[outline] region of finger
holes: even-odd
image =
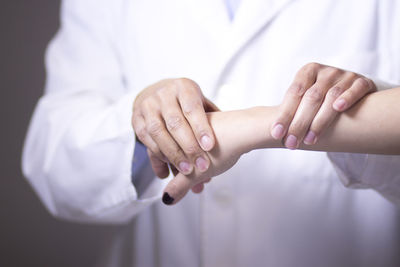
[[[287,136],[285,140],[285,146],[290,149],[296,149],[308,131],[315,116],[320,108],[323,101],[326,93],[330,87],[332,82],[328,78],[323,80],[319,80],[305,93],[303,98],[289,127]]]
[[[209,151],[213,148],[215,144],[215,140],[213,131],[210,125],[207,117],[205,111],[203,104],[203,97],[199,88],[191,89],[189,88],[184,90],[180,90],[178,96],[178,100],[183,112],[185,117],[189,123],[198,142],[204,151]]]
[[[341,112],[346,110],[352,106],[359,100],[367,94],[371,92],[376,90],[376,87],[372,80],[369,79],[365,77],[360,77],[356,79],[355,80],[350,88],[343,93],[333,104],[333,108],[337,111]]]
[[[205,184],[211,181],[211,178],[206,178],[202,180],[203,181],[199,183],[192,187],[192,192],[195,193],[200,193],[204,190]]]
[[[211,180],[211,178],[207,178],[202,182],[205,183],[209,183]]]
[[[194,163],[197,168],[200,172],[204,172],[208,169],[210,162],[208,157],[198,144],[191,127],[182,113],[179,107],[179,103],[174,100],[167,101],[164,103],[172,103],[168,106],[164,105],[162,108],[162,112],[165,123],[168,131],[190,161],[192,163]],[[171,102],[175,101],[175,103]]]
[[[316,81],[318,72],[320,65],[316,63],[310,63],[303,67],[295,76],[294,80],[286,93],[283,101],[279,108],[279,115],[276,121],[273,125],[271,131],[271,136],[275,139],[281,139],[286,133],[290,123],[291,123],[304,94]]]
[[[134,117],[132,122],[136,136],[146,147],[152,151],[153,158],[154,157],[156,157],[162,161],[166,162],[167,160],[165,156],[163,155],[158,146],[147,132],[146,125],[145,121],[142,115],[139,115]]]
[[[162,199],[163,203],[167,205],[173,205],[179,202],[193,186],[194,185],[193,181],[181,173],[177,173],[179,174],[173,178],[167,185],[164,191],[164,193]]]
[[[192,192],[198,194],[202,192],[204,188],[204,182],[203,184],[202,182],[197,184],[191,188]]]
[[[185,174],[189,174],[192,172],[193,168],[192,164],[188,160],[183,152],[175,141],[170,135],[168,131],[165,126],[164,121],[156,112],[150,109],[145,117],[146,127],[147,131],[151,137],[157,145],[159,149],[162,153],[167,158],[170,163],[174,164],[176,168],[180,171]]]
[[[343,91],[340,86],[333,86],[328,92],[324,101],[322,105],[311,124],[310,128],[308,132],[304,138],[304,144],[309,145],[313,145],[317,143],[318,138],[322,133],[326,129],[327,129],[339,113],[332,108],[332,104],[335,100]]]
[[[329,127],[338,114],[338,112],[333,108],[333,104],[340,95],[349,88],[350,88],[354,80],[354,75],[346,75],[345,78],[340,81],[335,85],[331,88],[327,92],[323,103],[322,103],[321,107],[312,122],[309,130],[304,139],[304,143],[308,145],[312,145],[317,143],[318,138],[323,132],[323,131]]]
[[[156,175],[160,178],[164,178],[168,177],[169,173],[168,164],[161,160],[153,154],[151,150],[149,149],[147,149],[147,151],[150,161],[152,168]]]

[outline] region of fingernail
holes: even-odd
[[[315,144],[316,138],[316,136],[314,132],[310,131],[309,131],[305,137],[304,139],[304,143],[307,145],[311,145]]]
[[[208,168],[208,162],[202,157],[198,157],[196,160],[196,165],[198,169],[202,172],[206,171]]]
[[[273,128],[271,132],[272,137],[275,139],[281,139],[283,137],[284,133],[284,128],[282,124],[276,124]]]
[[[167,205],[171,205],[174,201],[174,197],[173,199],[166,191],[163,195],[162,200],[163,203]]]
[[[184,174],[187,174],[191,172],[191,167],[190,163],[186,162],[187,161],[183,161],[179,163],[179,167],[180,171]]]
[[[341,98],[341,99],[336,100],[333,105],[334,109],[338,110],[339,111],[343,110],[344,109],[346,105],[346,101],[345,100]]]
[[[292,149],[292,150],[297,148],[298,144],[297,139],[298,138],[293,135],[289,135],[286,140],[285,145],[287,148]]]
[[[212,142],[210,137],[206,135],[205,135],[201,137],[201,144],[204,150],[206,151],[210,150],[212,146]]]

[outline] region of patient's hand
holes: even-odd
[[[262,108],[255,108],[243,110],[224,112],[215,112],[207,114],[216,137],[216,145],[211,151],[207,152],[211,162],[209,169],[205,172],[200,172],[196,170],[189,175],[184,175],[179,173],[169,182],[164,191],[163,202],[169,205],[177,203],[192,188],[202,189],[203,183],[208,181],[210,177],[216,176],[228,170],[237,162],[241,155],[259,147],[266,146],[272,147],[274,144],[268,144],[268,140],[275,142],[270,135],[268,129],[271,119],[277,109],[264,107]]]

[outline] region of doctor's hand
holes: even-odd
[[[329,126],[339,113],[346,110],[367,94],[376,90],[375,84],[369,79],[353,72],[342,70],[337,68],[316,63],[309,63],[300,69],[288,90],[279,108],[279,114],[275,122],[271,128],[271,135],[278,140],[284,138],[283,142],[286,147],[292,149],[297,149],[301,142],[307,145],[312,145],[317,143],[318,138]]]
[[[252,139],[247,137],[253,135],[254,128],[248,127],[248,125],[259,125],[259,122],[256,123],[252,122],[254,116],[248,112],[236,111],[231,111],[227,112],[215,112],[207,114],[216,136],[216,145],[212,150],[207,152],[211,162],[208,171],[202,172],[195,169],[191,174],[185,175],[179,172],[166,186],[162,200],[165,204],[170,205],[175,204],[181,200],[191,188],[196,193],[200,192],[203,188],[205,183],[209,182],[211,177],[216,176],[224,172],[232,167],[237,162],[241,155],[247,152],[251,149],[251,145]]]
[[[188,175],[194,171],[199,172],[204,172],[208,169],[210,162],[206,152],[212,149],[215,143],[215,139],[213,131],[209,124],[206,113],[210,111],[217,111],[218,109],[213,103],[204,97],[199,87],[194,81],[184,78],[163,80],[144,89],[136,98],[134,102],[132,121],[132,125],[139,140],[148,148],[148,152],[152,167],[156,175],[161,178],[167,177],[169,173],[168,164],[171,164],[172,170],[177,170],[183,174]]]

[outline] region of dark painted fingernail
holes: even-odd
[[[174,201],[174,197],[173,199],[166,191],[163,195],[162,199],[163,203],[167,205],[171,205]]]

